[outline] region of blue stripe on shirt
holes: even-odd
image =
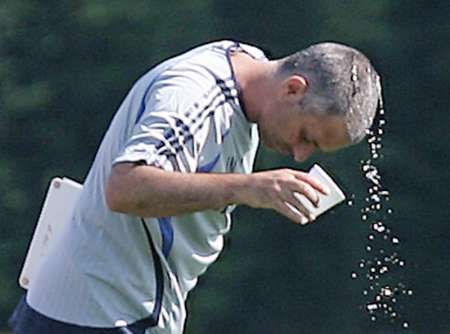
[[[202,166],[200,166],[197,168],[197,172],[203,173],[207,173],[211,171],[215,166],[219,160],[221,155],[220,153],[218,154],[217,154],[215,158],[210,162]]]
[[[172,217],[163,217],[158,219],[160,229],[162,237],[162,249],[163,255],[167,258],[173,245],[174,233],[173,226],[172,228],[171,221]]]

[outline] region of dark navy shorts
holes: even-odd
[[[26,296],[24,295],[21,299],[9,320],[9,324],[15,334],[78,334],[145,334],[145,329],[141,328],[137,328],[132,325],[121,328],[96,328],[79,326],[58,321],[47,317],[32,309],[26,302]]]

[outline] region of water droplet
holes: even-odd
[[[378,309],[378,305],[376,304],[368,304],[367,307],[368,311],[373,311],[377,309]]]
[[[382,266],[384,267],[380,268],[380,274],[384,274],[385,273],[389,271],[387,270],[389,270],[387,266]]]
[[[381,289],[381,294],[386,297],[392,297],[394,295],[394,291],[388,286],[385,287]]]
[[[380,196],[388,196],[389,194],[389,192],[385,190],[383,190],[378,193]]]
[[[378,202],[382,201],[381,200],[380,196],[377,194],[375,194],[370,197],[373,201]]]
[[[402,328],[408,328],[409,326],[408,322],[404,322],[402,326],[404,327]]]
[[[384,232],[386,229],[384,225],[380,222],[375,223],[377,224],[373,224],[372,228],[376,231],[380,233]]]
[[[352,271],[351,277],[352,279],[356,279],[358,277],[357,273],[353,272]]]
[[[394,244],[398,244],[399,243],[399,239],[395,237],[392,238],[392,243]]]

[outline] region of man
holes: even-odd
[[[297,223],[305,224],[316,219],[294,196],[294,191],[305,195],[314,205],[318,205],[318,192],[326,194],[328,190],[315,179],[300,171],[288,169],[251,173],[260,135],[265,145],[279,152],[290,155],[297,161],[305,161],[315,150],[330,152],[357,142],[363,138],[374,117],[380,92],[379,77],[366,57],[354,49],[334,43],[322,43],[280,60],[269,61],[258,48],[230,41],[220,41],[202,46],[162,63],[138,80],[117,112],[104,138],[88,176],[71,222],[53,253],[49,254],[11,320],[16,333],[182,333],[186,316],[184,303],[188,293],[196,284],[198,278],[217,257],[223,246],[223,235],[230,230],[230,214],[235,205],[274,209]]]

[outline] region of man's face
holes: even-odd
[[[292,156],[296,161],[301,162],[306,160],[317,150],[325,152],[331,152],[350,145],[351,143],[343,118],[339,116],[321,116],[302,113],[298,110],[290,110],[287,108],[277,110],[266,114],[264,118],[259,122],[259,127],[262,141],[267,147],[280,153]]]

